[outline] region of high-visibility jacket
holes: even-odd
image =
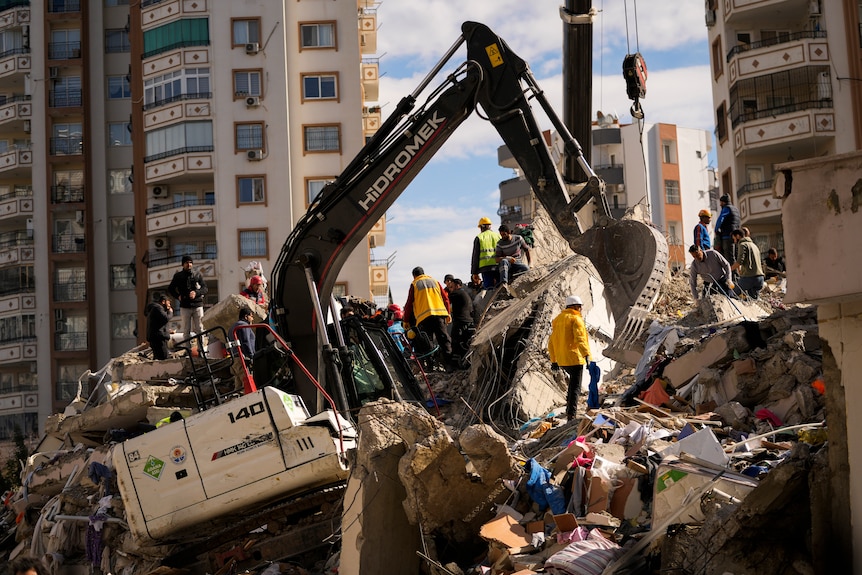
[[[432,316],[449,316],[449,300],[439,283],[429,275],[423,274],[414,279],[404,310],[406,319],[413,325],[419,325],[424,320]]]
[[[581,312],[572,308],[566,308],[552,321],[552,329],[548,344],[548,350],[551,362],[563,366],[582,365],[586,363],[586,358],[591,356],[587,331]]]
[[[488,266],[496,268],[497,264],[495,256],[495,249],[497,244],[501,238],[499,233],[489,229],[481,232],[477,235],[479,252],[478,255],[478,264],[479,270]]]

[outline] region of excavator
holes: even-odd
[[[346,453],[356,445],[355,415],[362,404],[383,397],[396,400],[421,401],[421,393],[405,358],[381,324],[354,318],[338,323],[331,293],[345,260],[437,151],[474,110],[494,125],[552,220],[573,251],[589,258],[602,276],[617,325],[629,324],[650,309],[666,269],[668,248],[662,235],[644,222],[612,219],[601,181],[584,157],[582,148],[554,112],[526,63],[484,24],[464,22],[461,35],[413,93],[405,97],[341,175],[323,189],[287,239],[272,271],[272,344],[289,356],[293,382],[288,390],[269,386],[127,441],[114,450],[114,462],[130,528],[136,540],[151,543],[180,540],[210,521],[316,492],[344,481],[349,472]],[[538,103],[565,144],[565,151],[582,170],[581,183],[566,182],[552,157],[530,103]],[[420,107],[416,101],[463,44],[467,47],[467,60],[451,71]],[[584,230],[577,212],[594,202],[593,226]]]

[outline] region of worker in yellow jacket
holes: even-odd
[[[415,327],[429,336],[436,338],[437,344],[443,352],[444,361],[447,367],[451,366],[452,347],[451,338],[446,327],[451,320],[448,293],[442,287],[438,281],[425,273],[423,267],[417,267],[412,270],[413,280],[409,290],[408,297],[403,309],[404,317],[404,323]]]
[[[566,414],[567,419],[572,420],[576,413],[578,396],[581,389],[581,382],[584,366],[589,362],[590,350],[588,336],[581,311],[583,306],[581,298],[575,295],[569,295],[565,301],[565,309],[552,321],[552,329],[548,345],[548,351],[551,362],[551,369],[556,372],[561,367],[566,371],[569,377]]]

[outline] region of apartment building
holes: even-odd
[[[620,218],[630,208],[640,203],[649,211],[653,223],[666,234],[669,246],[669,264],[673,270],[684,268],[691,259],[686,248],[693,242],[693,230],[698,221],[697,213],[702,209],[717,210],[718,196],[713,182],[714,170],[709,166],[710,134],[704,130],[680,127],[672,124],[644,124],[642,138],[638,124],[621,125],[615,116],[599,112],[592,126],[591,156],[593,169],[605,182],[608,201],[613,217]],[[504,146],[498,150],[499,165],[516,170],[516,177],[500,183],[501,204],[498,213],[506,224],[530,223],[536,202],[529,184],[521,175],[517,164]],[[552,149],[561,149],[554,142],[556,134],[550,137]],[[582,214],[584,222],[592,220],[589,214]]]
[[[63,409],[78,392],[80,374],[100,367],[144,340],[144,307],[156,292],[165,290],[183,255],[190,254],[209,285],[208,305],[244,287],[246,269],[256,261],[268,275],[292,227],[324,184],[342,171],[381,122],[379,108],[366,104],[377,101],[376,14],[373,3],[314,0],[219,2],[212,0],[98,0],[0,0],[0,440],[17,428],[33,435],[49,414]],[[369,250],[357,250],[342,271],[339,291],[366,298],[381,290],[379,272],[373,285]],[[386,241],[383,221],[372,236],[375,247]],[[90,382],[83,380],[81,392],[86,398]]]
[[[773,246],[783,252],[781,213],[782,201],[772,194],[776,164],[844,153],[859,149],[862,138],[862,33],[860,27],[862,4],[859,0],[707,0],[706,7],[716,124],[717,159],[721,192],[730,195],[740,210],[742,220],[762,249]]]

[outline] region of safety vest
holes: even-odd
[[[495,250],[497,243],[500,239],[500,234],[489,229],[482,232],[477,235],[479,242],[479,259],[478,264],[479,268],[492,267],[497,267],[495,255]]]
[[[449,314],[442,297],[439,283],[431,277],[427,275],[421,275],[416,277],[412,284],[413,288],[413,312],[417,326],[425,319],[431,316],[448,316]]]

